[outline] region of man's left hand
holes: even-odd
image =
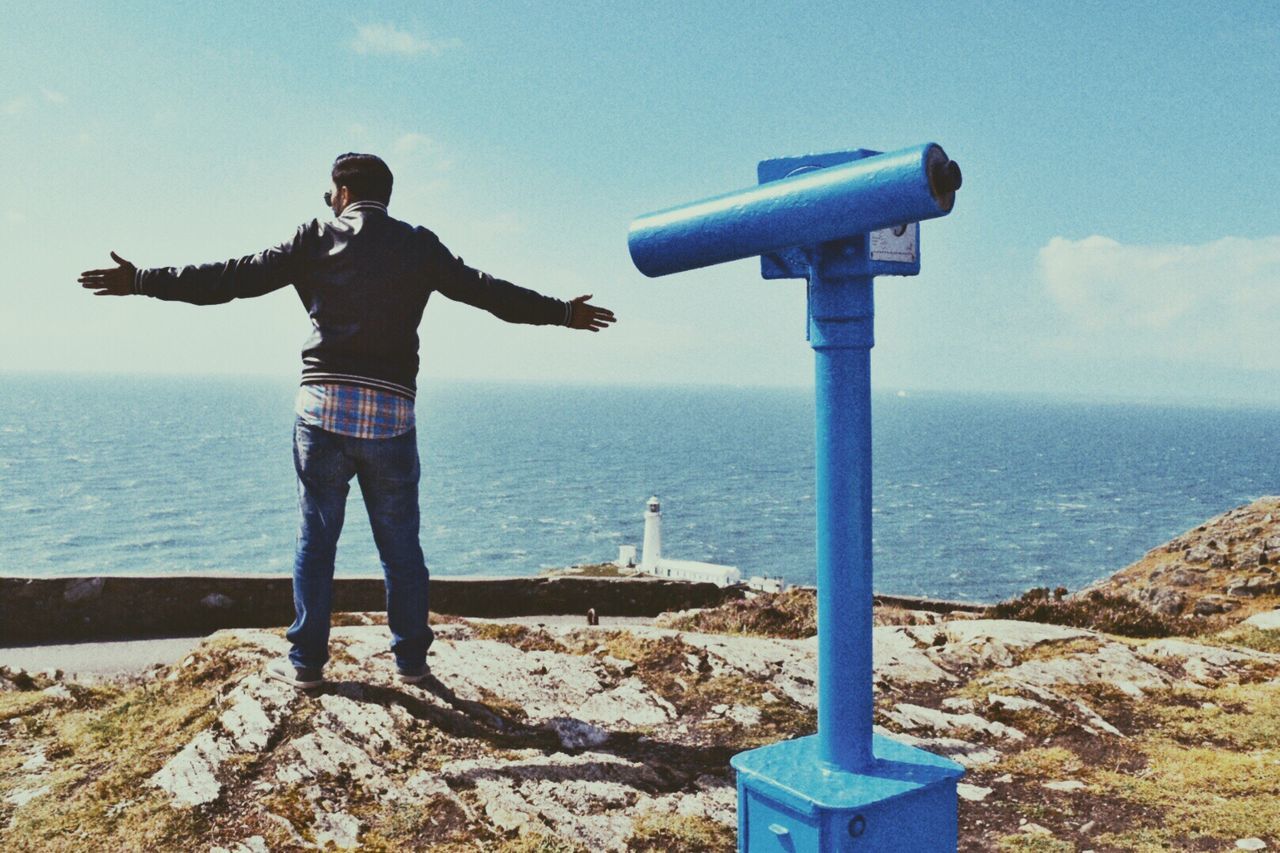
[[[94,290],[96,296],[120,296],[133,294],[133,285],[136,267],[113,251],[110,257],[119,265],[112,268],[83,271],[77,279],[84,289]]]
[[[588,293],[571,300],[571,317],[568,325],[572,328],[596,332],[616,322],[616,318],[611,310],[590,304],[586,301],[594,297]]]

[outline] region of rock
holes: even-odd
[[[360,744],[366,751],[382,752],[401,746],[401,740],[396,731],[396,724],[391,711],[375,703],[363,703],[338,695],[322,695],[319,700],[324,713],[317,724],[325,726],[342,735],[349,741]]]
[[[940,703],[944,709],[955,712],[968,713],[973,713],[976,709],[976,704],[973,699],[961,696],[945,697]]]
[[[322,728],[295,739],[288,746],[295,757],[294,761],[284,763],[276,769],[276,777],[279,782],[289,784],[327,776],[341,776],[345,774],[372,790],[385,791],[388,787],[385,773],[362,748],[347,741],[331,731]]]
[[[248,678],[226,698],[227,709],[219,716],[219,723],[230,738],[236,750],[242,752],[259,751],[265,748],[279,725],[285,710],[296,697],[295,689],[281,682],[268,680],[264,677],[255,675]]]
[[[968,801],[979,802],[985,799],[993,790],[992,788],[978,786],[962,782],[957,784],[957,793],[960,798]]]
[[[450,762],[441,767],[440,775],[452,784],[473,788],[489,820],[506,832],[519,831],[522,827],[538,828],[545,826],[556,836],[595,850],[625,850],[624,840],[630,835],[631,819],[619,812],[638,803],[640,791],[656,785],[660,777],[647,765],[604,753],[590,753],[581,755],[545,754],[537,750],[524,750],[509,758],[494,757]]]
[[[759,725],[761,720],[762,714],[759,708],[747,705],[735,704],[728,709],[725,713],[726,718],[744,727],[749,728]]]
[[[216,773],[225,760],[233,754],[233,748],[227,739],[218,738],[212,731],[206,730],[200,733],[148,780],[147,784],[158,787],[171,795],[173,806],[196,806],[216,800],[221,792],[221,784]]]
[[[210,849],[209,853],[270,853],[270,851],[264,837],[259,835],[255,835],[236,843],[233,847],[227,848],[216,846]]]
[[[359,846],[358,838],[361,824],[359,820],[352,815],[341,812],[328,813],[322,812],[317,814],[312,826],[317,843],[323,850],[330,842],[339,849],[351,849]]]
[[[931,642],[921,643],[919,639],[920,632],[913,630],[916,626],[884,626],[873,628],[875,678],[897,684],[937,683],[955,680],[955,676],[940,666],[924,649],[931,647]],[[937,633],[931,627],[926,634]]]
[[[1010,696],[991,693],[987,696],[987,703],[994,708],[1001,708],[1012,712],[1034,710],[1052,714],[1052,709],[1043,703],[1036,700],[1017,696]]]
[[[1041,836],[1051,836],[1052,832],[1047,828],[1033,822],[1028,822],[1023,824],[1019,827],[1019,831],[1030,835]]]
[[[72,604],[81,603],[96,599],[101,595],[106,579],[102,577],[76,579],[69,582],[63,593],[63,597],[66,602]]]
[[[200,603],[203,608],[217,610],[225,610],[234,606],[234,600],[225,594],[219,593],[212,593],[202,598]]]
[[[1005,647],[1016,649],[1024,649],[1051,642],[1061,642],[1094,636],[1094,632],[1081,628],[1004,619],[979,619],[946,624],[942,627],[947,637],[948,647],[955,644],[975,644],[987,641],[993,641]]]
[[[1186,602],[1186,595],[1178,590],[1165,587],[1155,587],[1148,600],[1155,611],[1164,615],[1174,616],[1180,614]]]
[[[1243,650],[1204,645],[1176,638],[1163,638],[1151,642],[1142,648],[1143,655],[1154,657],[1174,657],[1182,659],[1183,668],[1187,675],[1200,684],[1211,685],[1224,678],[1235,674],[1255,661],[1280,663],[1280,655],[1250,650]]]
[[[51,785],[44,785],[36,788],[26,789],[18,789],[9,794],[5,799],[5,801],[15,806],[20,808],[26,805],[35,799],[48,793],[51,789]]]
[[[552,719],[548,723],[558,736],[563,747],[567,749],[582,749],[599,747],[609,740],[609,733],[595,725],[577,719],[565,717]]]
[[[614,726],[624,723],[634,726],[651,726],[666,723],[675,719],[678,715],[674,707],[664,699],[648,690],[642,681],[633,676],[612,689],[597,693],[578,708],[578,715],[588,721],[607,726]]]
[[[816,707],[816,637],[803,640],[783,640],[742,636],[673,633],[656,629],[631,630],[641,636],[679,636],[684,643],[700,648],[706,653],[705,662],[711,675],[742,675],[769,681],[771,689],[782,693],[794,702],[807,707]],[[873,636],[878,638],[880,629],[876,628]]]
[[[1266,844],[1262,839],[1254,837],[1239,839],[1235,842],[1235,848],[1243,850],[1254,851],[1263,850],[1267,848]]]
[[[64,685],[59,683],[50,686],[41,691],[43,694],[61,702],[74,701],[74,696],[70,690]]]
[[[1244,620],[1245,624],[1264,630],[1280,630],[1280,609],[1255,614]]]
[[[31,773],[35,773],[45,768],[49,764],[43,751],[35,753],[22,764],[21,768],[24,772]]]
[[[1058,658],[1031,660],[1002,672],[1001,679],[1015,684],[1051,688],[1056,684],[1084,685],[1097,683],[1108,684],[1135,698],[1142,697],[1144,690],[1168,687],[1173,679],[1165,672],[1138,657],[1128,645],[1118,642],[1107,642],[1095,651],[1073,654]]]
[[[634,662],[605,654],[601,656],[600,661],[607,666],[618,670],[625,676],[635,669],[636,665]]]
[[[1226,595],[1234,596],[1255,597],[1261,595],[1270,595],[1280,590],[1280,584],[1274,577],[1267,575],[1254,575],[1247,578],[1234,578],[1228,581],[1225,586]]]
[[[1088,786],[1083,782],[1076,780],[1065,780],[1063,781],[1054,781],[1042,783],[1042,787],[1046,789],[1058,792],[1072,792],[1085,789]]]
[[[930,738],[920,737],[907,733],[894,733],[878,725],[873,727],[874,732],[908,745],[917,747],[950,758],[968,769],[998,762],[1001,757],[1000,753],[992,747],[966,741],[951,737],[934,737]]]
[[[1183,559],[1189,563],[1204,563],[1209,561],[1214,555],[1213,551],[1203,544],[1187,549],[1183,555]]]
[[[497,640],[470,640],[461,642],[439,642],[433,645],[431,663],[433,674],[461,698],[481,703],[491,690],[508,702],[522,708],[529,722],[535,724],[554,717],[566,716],[566,709],[576,708],[601,692],[606,687],[597,659],[588,655],[564,655],[548,651],[524,651]],[[381,644],[385,649],[385,629],[380,629]],[[591,719],[581,714],[574,713],[580,718]]]
[[[1096,821],[1092,820],[1086,822],[1077,828],[1077,832],[1082,835],[1088,835],[1093,830],[1096,825]]]
[[[886,713],[886,717],[908,730],[927,728],[939,732],[945,732],[952,729],[966,729],[984,733],[992,736],[1014,740],[1023,740],[1026,736],[1016,729],[1001,723],[983,719],[975,714],[953,714],[907,703],[900,703]]]
[[[1197,616],[1207,616],[1222,613],[1226,611],[1225,601],[1221,596],[1215,595],[1207,595],[1197,601],[1193,608],[1193,613]]]

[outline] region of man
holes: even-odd
[[[391,647],[401,682],[420,683],[430,674],[425,658],[433,636],[428,624],[428,575],[419,541],[419,465],[413,407],[418,366],[418,325],[431,292],[484,309],[507,322],[566,326],[595,333],[616,321],[611,311],[589,304],[590,294],[564,302],[478,272],[450,253],[431,231],[392,218],[386,213],[394,178],[386,164],[375,155],[347,153],[336,158],[324,199],[335,219],[304,223],[289,241],[252,255],[197,267],[139,269],[112,251],[115,267],[82,272],[78,281],[99,296],[142,295],[203,305],[259,296],[292,284],[311,317],[314,331],[304,346],[302,381],[295,405],[294,456],[298,482],[300,518],[293,577],[296,618],[286,634],[292,645],[288,659],[269,663],[266,674],[302,689],[320,685],[327,660],[335,553],[351,477],[358,479],[384,572]]]

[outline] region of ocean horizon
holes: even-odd
[[[416,404],[422,468],[423,544],[432,572],[441,576],[528,575],[550,568],[613,560],[622,544],[641,545],[645,501],[654,494],[663,502],[663,555],[735,565],[746,575],[780,576],[797,585],[814,583],[813,404],[811,388],[561,385],[429,381]],[[877,592],[991,602],[1036,586],[1079,588],[1124,567],[1150,549],[1213,515],[1276,490],[1270,467],[1278,449],[1275,409],[1060,399],[1036,395],[877,391],[873,393],[874,583]],[[44,577],[82,574],[287,573],[291,566],[297,508],[291,450],[293,380],[271,378],[0,374],[0,574]],[[355,483],[336,563],[340,577],[382,574]]]

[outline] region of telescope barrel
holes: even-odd
[[[933,142],[894,152],[876,155],[837,166],[806,171],[790,177],[638,217],[630,227],[628,241],[632,261],[643,274],[654,277],[797,247],[814,245],[904,223],[920,221],[949,214],[961,181],[960,168]]]

